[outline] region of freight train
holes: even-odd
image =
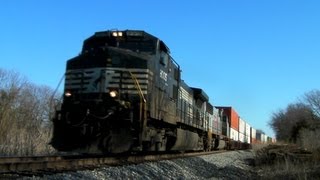
[[[243,134],[248,138],[241,142],[233,137],[235,132],[230,130],[238,128],[234,121],[239,118],[231,107],[214,107],[209,101],[208,95],[201,89],[188,86],[181,78],[181,70],[179,64],[171,57],[169,49],[162,40],[144,31],[136,30],[109,30],[96,33],[84,41],[81,53],[77,56],[67,61],[65,76],[64,96],[61,107],[53,119],[53,136],[51,142],[52,146],[59,151],[64,151],[86,153],[108,153],[182,151],[207,151],[220,148],[249,148],[251,135]]]

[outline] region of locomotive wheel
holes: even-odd
[[[112,135],[104,135],[103,138],[102,136],[99,144],[99,147],[102,151],[104,153],[108,153],[108,146],[111,136]]]
[[[103,153],[121,153],[128,152],[131,148],[133,143],[133,139],[131,133],[126,129],[120,129],[116,130],[110,131],[110,133],[101,138],[100,143],[100,147]]]

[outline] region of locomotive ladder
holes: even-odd
[[[147,121],[146,103],[146,100],[143,94],[142,90],[138,81],[134,74],[129,70],[128,71],[131,77],[134,82],[135,86],[139,93],[140,101],[140,111],[139,115],[142,127],[141,130],[140,134],[139,141],[140,146],[142,146],[142,141],[143,133],[146,127]]]

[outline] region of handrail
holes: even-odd
[[[131,74],[130,75],[134,82],[136,87],[139,92],[139,95],[141,99],[142,99],[145,104],[146,102],[146,100],[142,92],[142,90],[139,83],[137,79],[130,70],[127,71]]]
[[[147,124],[147,120],[146,105],[146,100],[142,92],[142,90],[139,83],[137,79],[134,75],[129,69],[128,71],[135,84],[136,88],[139,92],[140,102],[140,112],[139,112],[141,124],[142,126],[140,135],[139,140],[139,144],[142,145],[143,131],[144,133]]]

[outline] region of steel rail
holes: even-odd
[[[184,153],[166,154],[144,155],[115,156],[111,157],[93,157],[71,156],[46,156],[24,157],[4,157],[0,158],[0,174],[21,174],[26,173],[30,174],[35,173],[50,173],[68,171],[73,171],[99,167],[104,166],[118,166],[132,164],[137,164],[145,162],[151,162],[156,161],[173,159],[190,157],[206,155],[226,152],[225,150],[221,150],[221,151],[201,152]]]

